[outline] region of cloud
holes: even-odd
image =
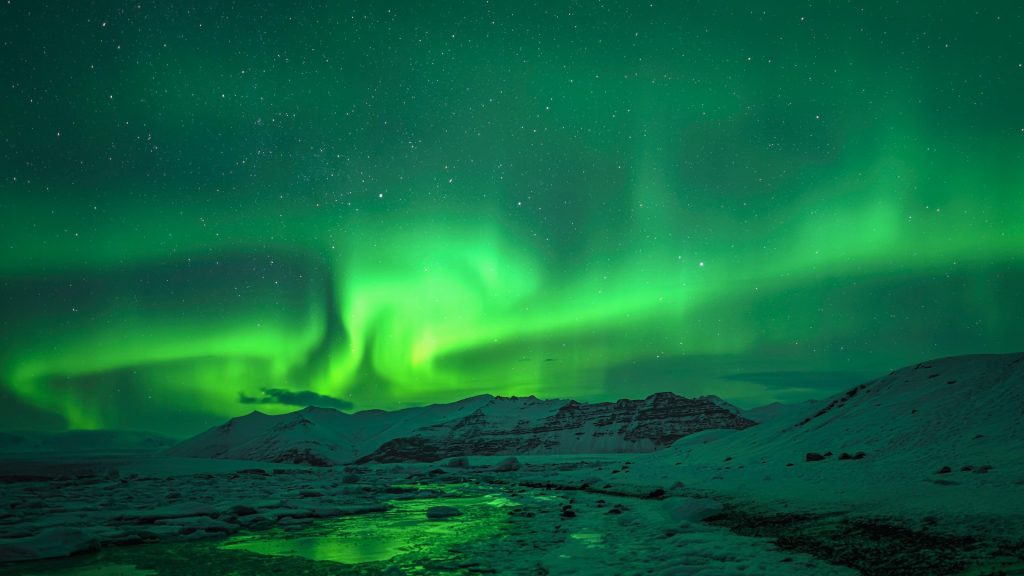
[[[239,401],[244,404],[278,404],[304,407],[313,406],[343,410],[351,409],[353,404],[345,400],[323,395],[310,391],[293,391],[275,388],[264,388],[262,397],[250,397],[241,392]]]

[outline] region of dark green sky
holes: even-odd
[[[610,399],[670,390],[689,395],[714,393],[743,405],[819,397],[894,367],[941,355],[1024,350],[1024,5],[1008,2],[780,2],[332,2],[310,7],[293,3],[61,2],[12,0],[0,6],[0,418],[5,428],[128,427],[187,434],[253,408],[280,412],[324,395],[337,406],[392,408],[483,393]]]

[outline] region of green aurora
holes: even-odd
[[[404,407],[481,393],[615,400],[668,389],[685,395],[716,394],[744,406],[819,397],[903,364],[943,355],[1024,350],[1024,4],[916,1],[863,7],[851,3],[577,2],[325,3],[321,5],[188,3],[62,3],[13,0],[0,6],[3,105],[0,109],[0,422],[4,428],[144,428],[184,435],[255,408],[278,413],[296,408],[282,390],[356,409]]]

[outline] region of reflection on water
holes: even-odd
[[[602,534],[598,533],[572,533],[570,537],[581,542],[586,545],[587,548],[597,548],[604,547],[604,538]]]
[[[220,546],[225,549],[241,549],[258,554],[278,556],[296,556],[316,560],[323,560],[351,564],[387,560],[401,553],[401,546],[397,542],[373,537],[359,537],[333,538],[329,535],[283,538],[258,535],[236,538]]]
[[[219,546],[224,549],[238,549],[264,555],[301,557],[313,560],[355,564],[388,560],[403,554],[418,552],[437,558],[446,556],[451,545],[477,538],[486,538],[496,534],[507,517],[502,507],[517,505],[513,500],[497,495],[484,495],[471,497],[451,497],[392,501],[393,508],[387,512],[325,520],[298,532],[287,532],[280,529],[232,537]],[[463,514],[454,518],[430,521],[425,515],[428,508],[441,505],[458,507]]]

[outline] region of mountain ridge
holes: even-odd
[[[436,404],[393,411],[370,410],[348,414],[330,408],[308,407],[275,417],[256,411],[231,419],[169,449],[167,455],[209,458],[225,458],[328,466],[356,462],[434,461],[442,458],[475,454],[545,454],[621,452],[650,452],[667,446],[680,437],[699,431],[719,427],[739,429],[756,424],[740,415],[740,410],[716,398],[686,398],[664,391],[640,400],[621,399],[614,402],[583,403],[564,399],[541,400],[536,397],[478,395],[447,404]]]

